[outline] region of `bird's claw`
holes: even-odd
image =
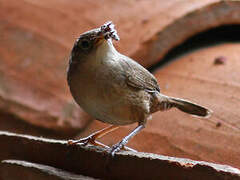
[[[119,152],[123,147],[124,149],[124,146],[122,142],[122,141],[112,146],[110,153],[113,158],[115,154],[117,152]]]
[[[67,144],[70,145],[74,145],[79,144],[83,146],[87,146],[85,145],[90,144],[97,146],[100,146],[105,148],[109,148],[109,147],[97,141],[96,140],[96,136],[92,135],[89,136],[78,140],[68,140]],[[137,152],[137,151],[133,149],[126,146],[125,145],[127,142],[123,140],[118,143],[112,146],[112,148],[110,148],[110,153],[112,156],[112,158],[115,154],[117,152],[121,150]]]
[[[76,140],[68,140],[67,144],[69,145],[73,145],[80,144],[84,146],[85,146],[90,143],[94,142],[94,140],[90,137],[86,137],[88,138],[83,138],[79,140],[74,141]]]

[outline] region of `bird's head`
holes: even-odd
[[[117,32],[114,28],[114,24],[111,22],[107,22],[99,28],[88,31],[80,35],[80,36],[76,41],[73,47],[71,54],[70,63],[74,63],[74,60],[77,64],[77,62],[81,62],[89,58],[88,57],[88,56],[93,55],[95,55],[98,50],[104,48],[104,44],[112,44],[111,39],[117,40],[118,42],[119,38],[119,35],[118,37]]]

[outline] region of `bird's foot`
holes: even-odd
[[[110,151],[111,156],[114,157],[115,153],[120,151],[123,147],[123,144],[121,142],[123,141],[120,141],[120,142],[112,146],[112,147]]]
[[[79,144],[83,146],[87,146],[85,145],[90,144],[97,146],[103,147],[109,149],[110,149],[110,151],[112,155],[113,157],[115,153],[121,150],[137,152],[137,151],[129,147],[123,145],[127,143],[124,143],[124,141],[122,141],[115,145],[111,148],[108,146],[97,141],[96,140],[96,136],[94,135],[90,135],[90,136],[77,140],[68,140],[68,145],[74,145]]]
[[[130,151],[137,152],[137,151],[133,149],[126,146],[124,145],[128,143],[123,140],[118,143],[112,146],[111,150],[110,148],[110,153],[112,157],[116,154],[114,153],[121,151],[119,150],[123,150]]]
[[[90,136],[77,140],[68,140],[68,145],[73,145],[80,144],[84,146],[88,145],[86,144],[99,145],[95,140],[96,138],[94,136],[90,135]]]

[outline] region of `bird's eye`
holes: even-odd
[[[87,40],[83,40],[82,39],[81,44],[82,49],[89,49],[90,47],[90,42]]]

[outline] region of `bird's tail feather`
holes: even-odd
[[[165,110],[169,109],[173,107],[175,107],[184,112],[189,114],[201,117],[205,117],[206,118],[210,116],[212,112],[212,111],[207,108],[204,107],[194,103],[190,102],[190,101],[178,98],[170,97],[164,95],[160,95],[162,96],[159,96],[159,109],[161,110]]]

